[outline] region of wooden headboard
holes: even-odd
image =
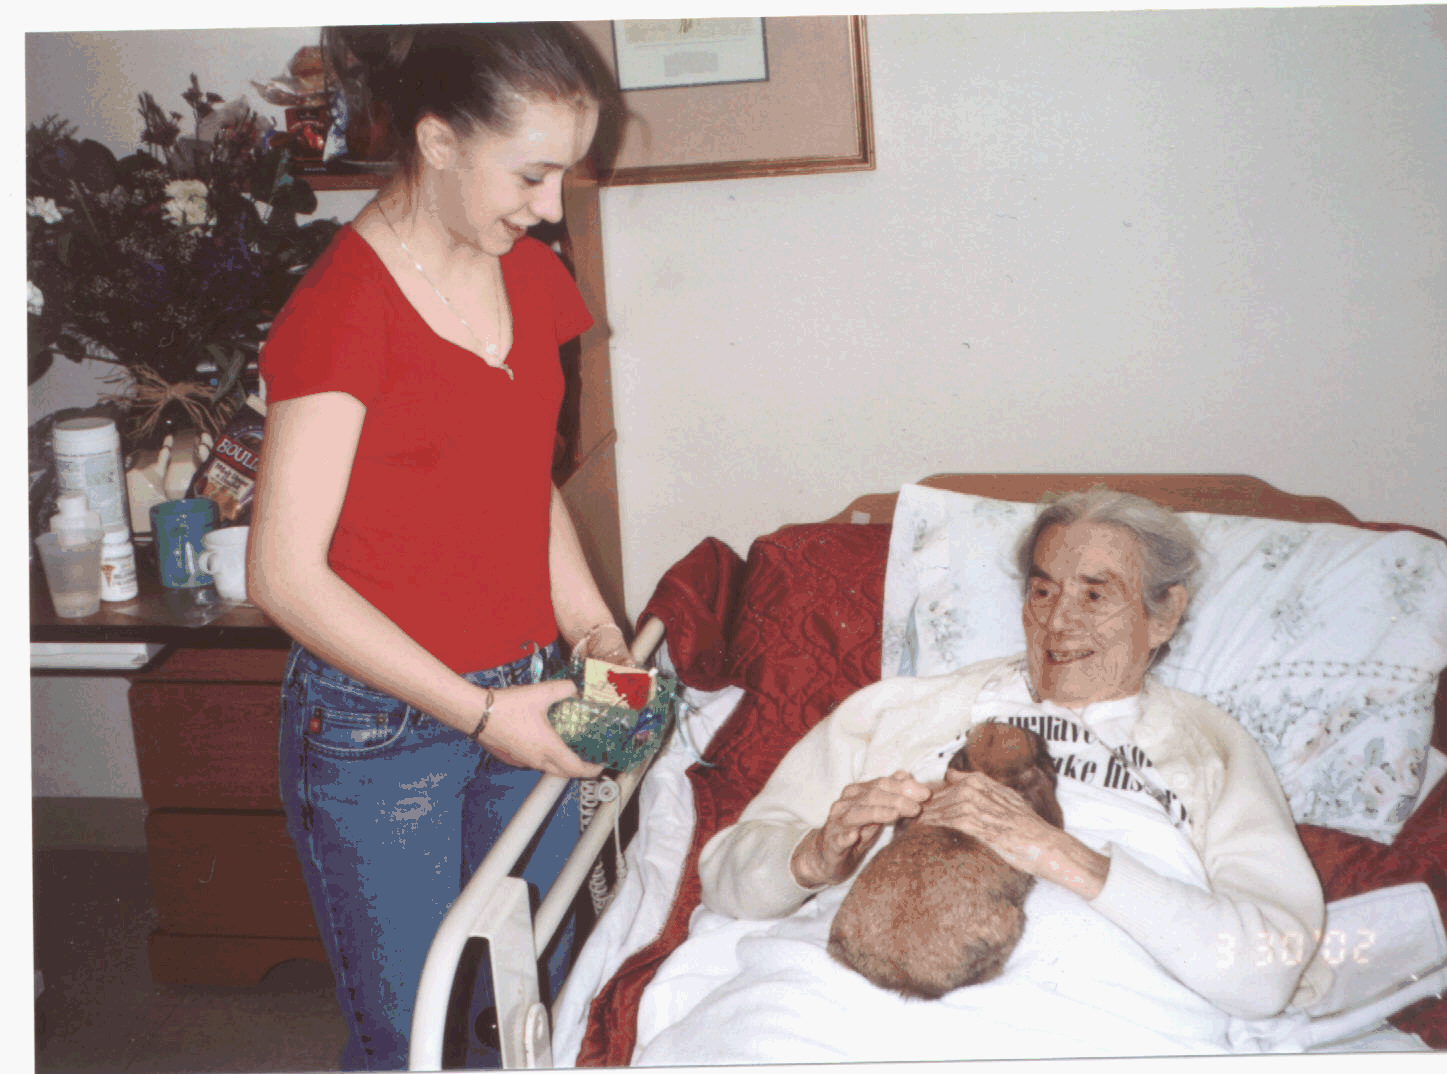
[[[1330,498],[1292,495],[1250,475],[1214,474],[936,474],[915,483],[956,492],[1018,502],[1039,502],[1048,494],[1085,490],[1097,484],[1144,496],[1177,511],[1195,511],[1305,522],[1326,522],[1354,526],[1368,525]],[[877,493],[860,496],[828,522],[887,524],[891,521],[898,493]],[[1447,753],[1447,670],[1440,676],[1435,702],[1434,746]],[[1441,538],[1430,531],[1409,527],[1417,531]]]

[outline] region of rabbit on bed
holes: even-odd
[[[1023,903],[1036,878],[1015,869],[973,837],[952,829],[900,820],[893,840],[865,866],[843,901],[832,924],[828,945],[829,954],[879,986],[913,997],[936,998],[956,988],[987,981],[1000,973],[1024,930]],[[948,766],[956,770],[980,772],[1017,791],[1044,820],[1062,827],[1062,814],[1055,797],[1056,774],[1044,740],[1033,731],[991,721],[974,726]]]

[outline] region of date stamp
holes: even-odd
[[[1254,966],[1262,968],[1276,964],[1295,967],[1315,953],[1330,966],[1338,966],[1349,960],[1365,966],[1370,960],[1369,952],[1376,939],[1374,930],[1360,927],[1352,936],[1342,930],[1314,931],[1310,948],[1305,934],[1297,932],[1278,934],[1259,932],[1249,951],[1237,952],[1240,945],[1234,935],[1218,933],[1217,968],[1224,969],[1234,966],[1238,957],[1248,957]]]

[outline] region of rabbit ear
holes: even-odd
[[[1032,739],[1035,750],[1035,763],[1040,766],[1049,770],[1053,781],[1055,769],[1053,760],[1050,753],[1048,744],[1044,737],[1032,731]]]
[[[1014,784],[1015,788],[1040,817],[1055,827],[1063,827],[1063,815],[1055,796],[1055,774],[1053,769],[1033,766],[1020,772]]]
[[[947,769],[950,769],[962,772],[969,772],[975,770],[970,762],[969,755],[969,745],[963,746],[956,752],[947,765]]]

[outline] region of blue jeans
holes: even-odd
[[[413,1005],[426,953],[444,914],[541,775],[494,759],[464,734],[402,702],[365,685],[294,644],[283,683],[279,751],[281,796],[321,934],[336,980],[337,996],[350,1032],[340,1063],[344,1070],[405,1070]],[[576,793],[570,787],[514,873],[546,892],[577,839]],[[468,1066],[499,1066],[497,1050],[479,1045],[472,1033],[473,1015],[493,1004],[490,978],[483,965],[468,1018]],[[465,676],[476,684],[498,688],[533,682],[528,656],[513,663]],[[547,957],[548,984],[556,997],[571,956],[574,921],[569,917]]]

